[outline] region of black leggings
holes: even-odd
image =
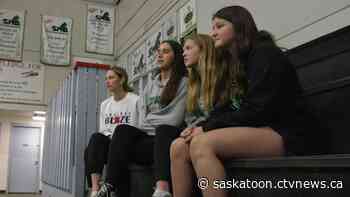
[[[87,179],[88,185],[90,188],[92,186],[91,179],[91,174],[95,173],[98,174],[102,174],[104,165],[105,164],[107,163],[107,159],[109,147],[111,141],[110,138],[100,133],[94,133],[91,137],[89,141],[89,143],[84,153],[85,169],[85,174]]]
[[[108,158],[107,169],[106,182],[112,184],[117,189],[120,196],[129,196],[130,192],[130,185],[128,164],[135,163],[143,165],[150,165],[154,164],[156,180],[162,180],[169,181],[171,180],[170,173],[170,158],[169,151],[172,141],[179,136],[181,130],[175,127],[166,125],[162,125],[157,128],[155,136],[150,136],[139,129],[128,125],[120,125],[116,127],[110,146],[110,149]]]

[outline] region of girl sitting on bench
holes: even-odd
[[[211,35],[214,40],[215,46],[220,52],[218,56],[218,65],[220,66],[215,77],[210,82],[210,87],[216,87],[211,96],[213,102],[208,107],[212,107],[206,120],[200,122],[193,128],[186,129],[181,133],[181,137],[174,141],[171,147],[171,170],[174,193],[174,197],[190,197],[195,176],[199,179],[205,177],[208,182],[208,187],[202,189],[203,197],[224,197],[228,195],[224,189],[214,189],[213,180],[225,180],[226,174],[223,164],[224,161],[234,158],[243,158],[281,156],[285,154],[300,152],[303,148],[300,143],[302,134],[305,129],[299,124],[296,103],[297,97],[301,91],[295,69],[274,42],[269,33],[265,32],[259,32],[251,14],[244,8],[237,5],[220,9],[213,17]],[[206,75],[211,75],[212,70],[204,70]],[[207,96],[204,93],[204,101]]]
[[[171,125],[177,127],[183,123],[184,119],[187,88],[187,74],[182,55],[182,46],[175,41],[162,41],[157,51],[157,60],[160,66],[160,73],[154,77],[154,79],[148,83],[140,97],[138,104],[140,118],[138,127],[127,125],[120,125],[115,128],[115,133],[112,138],[107,165],[106,181],[98,192],[97,197],[109,197],[115,189],[117,196],[126,197],[130,195],[129,174],[128,164],[135,163],[145,165],[150,165],[154,164],[157,183],[153,197],[166,197],[170,196],[169,190],[170,172],[170,158],[169,151],[171,143],[175,138],[179,136],[179,131],[167,126],[159,126],[162,125]]]

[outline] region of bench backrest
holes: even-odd
[[[310,131],[315,141],[322,139],[323,146],[328,146],[328,153],[335,154],[350,153],[350,25],[337,31],[326,35],[307,43],[287,51],[287,55],[295,66],[297,70],[301,84],[304,90],[304,97],[312,112],[322,124],[328,128],[326,135],[320,131]]]

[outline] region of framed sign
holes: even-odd
[[[0,101],[9,102],[20,103],[24,103],[39,104],[43,103],[44,74],[44,66],[40,64],[25,62],[27,63],[8,61],[0,60]]]
[[[180,37],[182,37],[189,33],[190,32],[196,27],[196,13],[195,0],[191,0],[183,6],[179,11],[180,27]]]
[[[157,31],[148,38],[146,42],[146,55],[147,61],[146,59],[147,70],[150,70],[156,67],[157,65],[156,59],[157,55],[157,51],[159,47],[162,40],[163,40],[162,35],[162,30],[160,29],[161,30]]]
[[[43,16],[42,17],[42,23],[41,46],[41,62],[46,64],[53,65],[70,65],[71,50],[72,24],[72,19],[67,17]]]
[[[167,18],[162,22],[162,30],[163,40],[176,40],[177,36],[177,18],[175,13]]]
[[[23,47],[23,38],[25,22],[25,11],[20,12],[18,11],[4,10],[0,10],[0,59],[13,60],[18,61],[22,61]]]
[[[114,30],[115,16],[115,12],[113,7],[109,7],[101,6],[93,4],[88,4],[87,9],[87,20],[86,18],[87,23],[86,28],[87,26],[86,35],[86,51],[100,54],[113,55],[114,53]]]
[[[128,74],[130,80],[132,80],[134,76],[133,75],[133,54],[134,53],[130,52],[127,57],[127,66],[126,70]]]
[[[132,60],[132,74],[133,78],[140,76],[140,75],[146,71],[146,58],[145,43],[142,43],[139,48],[133,53]]]

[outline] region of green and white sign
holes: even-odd
[[[87,11],[87,19],[86,44],[86,48],[87,52],[91,52],[100,54],[113,55],[114,53],[114,27],[115,15],[113,7],[101,6],[92,4],[88,4]]]
[[[70,65],[71,48],[72,26],[72,19],[68,17],[43,16],[42,16],[42,25],[41,48],[41,62],[46,64],[53,65]]]
[[[196,13],[195,0],[191,0],[183,6],[179,11],[180,21],[180,37],[182,37],[184,36],[193,30],[196,26]]]

